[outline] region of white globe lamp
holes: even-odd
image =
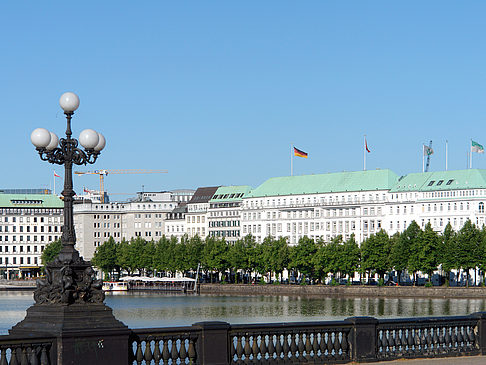
[[[44,148],[48,146],[51,140],[51,134],[47,129],[43,128],[36,128],[31,134],[31,141],[35,147],[40,148]]]
[[[66,113],[74,112],[79,106],[80,101],[78,96],[75,93],[71,92],[65,92],[60,98],[59,103],[61,107],[64,111]]]
[[[85,129],[80,133],[79,140],[80,144],[86,149],[91,150],[98,145],[99,140],[99,136],[97,132],[91,129]]]

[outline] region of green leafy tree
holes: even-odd
[[[52,262],[58,255],[60,252],[62,248],[62,244],[60,240],[56,240],[46,245],[41,255],[41,261],[44,266],[48,263]]]
[[[439,262],[439,244],[440,240],[436,232],[432,228],[431,224],[428,222],[421,236],[419,247],[419,254],[418,258],[420,271],[424,272],[428,274],[428,282],[430,283],[433,272],[437,269]]]
[[[316,254],[317,250],[317,246],[315,242],[311,239],[306,236],[300,239],[297,245],[292,248],[290,258],[290,263],[291,267],[297,270],[306,277],[312,278],[314,273],[314,266],[312,262],[312,257]]]
[[[422,231],[418,224],[414,221],[413,221],[402,234],[400,239],[404,240],[402,243],[405,247],[403,254],[409,254],[405,257],[408,257],[407,270],[413,274],[413,278],[414,286],[417,282],[417,273],[420,269],[420,242]]]
[[[117,262],[117,246],[112,236],[110,238],[97,248],[95,252],[91,261],[93,265],[101,269],[106,275],[110,275],[118,267]]]
[[[363,269],[368,272],[376,272],[383,281],[384,275],[390,268],[388,255],[390,246],[390,240],[388,234],[384,230],[380,230],[376,235],[372,235],[364,241],[361,247],[361,264]]]
[[[361,253],[360,248],[355,239],[354,234],[352,234],[349,239],[344,242],[342,246],[342,261],[341,272],[348,276],[350,280],[359,269]]]
[[[466,286],[469,286],[469,271],[481,265],[483,253],[481,251],[481,236],[480,232],[474,224],[468,219],[457,235],[457,258],[459,266],[466,272]]]
[[[448,223],[445,228],[443,233],[440,238],[439,258],[439,262],[442,268],[445,273],[446,285],[449,286],[450,280],[450,274],[453,269],[458,269],[459,267],[457,257],[457,245],[456,234],[453,229],[450,223]]]

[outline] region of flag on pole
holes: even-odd
[[[433,154],[434,152],[432,148],[428,146],[424,145],[423,146],[423,155],[425,156],[429,156]]]
[[[294,156],[302,157],[304,158],[308,158],[308,154],[305,152],[298,149],[294,147]]]
[[[480,144],[472,140],[471,141],[471,152],[482,153],[484,153],[484,147]]]
[[[365,148],[368,153],[370,153],[371,152],[367,145],[367,141],[365,136]]]
[[[56,177],[60,178],[62,176],[58,175],[54,170],[54,177]]]

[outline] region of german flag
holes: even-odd
[[[308,157],[308,154],[305,152],[298,149],[294,147],[294,156],[296,156],[306,158]]]

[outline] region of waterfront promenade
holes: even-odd
[[[300,296],[306,295],[327,296],[366,297],[396,297],[413,298],[417,297],[436,298],[482,298],[486,299],[486,287],[431,287],[429,288],[421,286],[416,287],[410,286],[380,286],[366,285],[350,286],[342,285],[338,286],[322,285],[276,285],[266,284],[262,285],[258,284],[253,285],[249,284],[202,284],[200,287],[200,294],[207,294],[246,295],[277,295]]]
[[[486,356],[471,356],[469,357],[443,358],[423,359],[403,359],[391,361],[375,362],[372,364],[383,365],[401,365],[399,364],[408,365],[440,365],[444,364],[453,365],[481,365],[486,364]],[[352,364],[357,364],[356,362]]]

